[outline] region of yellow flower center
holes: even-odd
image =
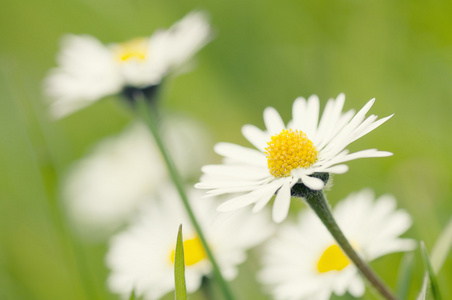
[[[146,60],[148,51],[148,39],[144,38],[137,38],[124,43],[119,44],[115,52],[117,60],[121,62],[126,62],[132,60],[140,61],[142,62]]]
[[[202,245],[200,238],[197,236],[194,238],[186,240],[183,242],[184,254],[185,265],[187,266],[191,266],[196,264],[203,260],[207,257],[203,246]],[[171,253],[170,258],[172,263],[174,264],[175,258],[175,248],[174,248]]]
[[[269,146],[265,148],[266,152],[265,152],[267,159],[268,168],[271,174],[276,177],[287,177],[293,169],[300,168],[308,168],[317,161],[317,151],[311,140],[307,138],[306,134],[298,130],[292,131],[292,129],[284,129],[278,134],[272,136],[270,141],[266,144]]]
[[[317,264],[317,269],[319,273],[325,273],[333,270],[340,271],[346,267],[350,264],[348,257],[346,256],[338,245],[334,244],[326,249],[323,253],[319,260]]]

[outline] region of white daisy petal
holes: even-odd
[[[273,107],[269,107],[264,110],[264,121],[268,132],[272,135],[276,133],[278,133],[283,129],[285,128],[284,122],[282,120],[278,112]]]
[[[234,198],[228,200],[221,204],[217,209],[219,211],[224,212],[238,209],[246,206],[253,203],[264,201],[268,202],[270,199],[281,186],[281,182],[275,181],[260,189],[256,190],[244,195],[238,196]]]
[[[354,111],[352,110],[342,115],[342,110],[345,100],[345,94],[341,94],[335,99],[330,99],[327,104],[320,121],[318,132],[317,132],[315,141],[318,148],[321,149],[328,143],[329,143],[334,136],[350,121],[354,114]]]
[[[167,42],[162,47],[157,48],[162,52],[159,52],[160,56],[157,56],[155,60],[159,57],[161,61],[168,65],[164,68],[170,71],[182,66],[186,62],[198,51],[206,44],[210,41],[212,37],[209,25],[208,18],[204,12],[195,11],[188,14],[181,20],[172,26],[169,30],[163,31],[167,36]],[[150,53],[152,56],[152,49],[151,47]]]
[[[370,132],[377,128],[378,127],[391,118],[394,114],[391,115],[386,117],[379,120],[375,122],[374,122],[369,126],[362,132],[356,137],[355,137],[353,141],[358,139]]]
[[[209,195],[205,197],[210,197],[213,195],[218,195],[236,193],[241,193],[246,192],[253,191],[260,188],[260,186],[258,185],[253,186],[249,185],[250,186],[244,186],[232,187],[222,188],[212,189],[206,192]]]
[[[253,213],[260,212],[271,199],[275,194],[277,190],[281,187],[281,183],[285,180],[281,179],[276,181],[275,181],[268,185],[268,189],[267,193],[260,198],[256,203],[252,210]]]
[[[333,113],[333,108],[335,104],[335,100],[333,99],[329,99],[326,104],[322,115],[320,119],[319,125],[317,129],[317,134],[320,136],[324,135],[326,130],[326,126],[332,123],[331,121],[332,117],[331,116]]]
[[[358,276],[355,276],[348,288],[348,290],[353,297],[359,298],[363,296],[365,291],[365,288],[363,280]]]
[[[264,180],[253,181],[235,180],[228,181],[224,180],[212,181],[204,181],[196,184],[196,188],[203,189],[222,188],[226,188],[232,185],[234,185],[234,187],[248,187],[259,186],[268,182],[270,180],[266,179],[262,179]]]
[[[327,168],[324,169],[323,172],[338,174],[342,174],[347,172],[349,168],[347,165],[337,165]]]
[[[302,97],[299,97],[294,101],[292,111],[293,125],[295,129],[303,130],[305,125],[304,123],[306,119],[305,117],[306,107],[306,99]]]
[[[332,142],[334,138],[338,137],[337,136],[344,128],[350,121],[355,113],[355,111],[354,110],[350,110],[339,117],[337,121],[330,130],[329,134],[324,140],[324,144],[325,146]],[[318,148],[323,149],[323,146]]]
[[[304,130],[302,129],[307,135],[309,137],[315,136],[318,124],[319,110],[319,99],[317,95],[313,95],[308,98],[308,100],[306,110],[306,118],[307,116],[306,126]]]
[[[264,196],[259,200],[256,203],[252,210],[253,213],[256,213],[262,210],[272,198],[275,195],[273,194],[268,193],[268,194]]]
[[[353,131],[357,129],[364,120],[365,119],[365,115],[370,109],[375,101],[375,99],[371,99],[350,121],[347,125],[345,125],[325,147],[324,151],[330,151],[335,148],[338,153],[340,151],[350,143],[349,135],[353,134]]]
[[[278,192],[277,192],[275,200],[273,207],[273,214],[272,212],[273,219],[276,223],[280,223],[281,222],[286,218],[289,211],[291,196],[290,192],[291,186],[291,181],[287,180],[286,180]]]
[[[268,134],[262,131],[256,127],[252,125],[244,125],[242,128],[242,133],[247,140],[256,147],[259,151],[264,151],[267,146],[267,143],[269,138]]]
[[[343,157],[339,159],[334,159],[330,161],[330,163],[334,162],[334,164],[341,163],[361,158],[380,157],[385,157],[393,155],[393,153],[385,151],[379,151],[376,149],[366,149],[368,150],[364,150],[349,154],[348,154]]]
[[[365,105],[355,116],[351,121],[350,124],[357,123],[361,123],[367,113],[373,105],[375,101],[375,98],[369,100]]]
[[[229,211],[236,210],[249,205],[256,202],[259,198],[261,196],[262,192],[261,190],[257,190],[244,195],[239,196],[231,199],[223,203],[219,206],[218,205],[217,211],[221,212],[225,212]]]
[[[214,175],[223,175],[229,177],[234,177],[236,176],[240,178],[256,179],[261,179],[269,176],[268,168],[262,168],[246,166],[246,167],[234,165],[207,165],[202,167],[202,171],[207,174]]]
[[[59,118],[91,104],[95,101],[109,94],[115,93],[120,90],[122,83],[122,79],[118,69],[108,48],[101,44],[98,40],[91,36],[85,35],[78,36],[74,35],[66,35],[62,38],[61,45],[61,51],[58,56],[58,62],[60,66],[50,72],[44,83],[45,91],[51,100],[52,105],[51,108],[53,116]]]
[[[215,145],[214,149],[216,153],[217,153],[227,158],[229,158],[239,162],[250,164],[258,166],[265,166],[267,162],[264,154],[256,150],[229,143],[222,142]]]
[[[304,185],[313,190],[319,190],[323,189],[324,185],[324,182],[320,179],[314,177],[308,176],[304,174],[301,174],[301,179]]]

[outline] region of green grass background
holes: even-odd
[[[0,13],[0,300],[49,300],[118,299],[105,289],[106,270],[102,262],[107,245],[92,245],[77,239],[67,229],[59,207],[60,183],[71,164],[85,155],[102,138],[119,132],[133,117],[115,97],[110,97],[61,121],[53,122],[47,117],[42,90],[42,79],[55,62],[59,39],[64,33],[91,34],[106,43],[123,41],[138,36],[148,36],[157,28],[169,26],[194,8],[208,11],[216,34],[216,39],[198,54],[196,70],[178,77],[165,85],[162,108],[169,112],[184,112],[204,122],[212,132],[213,140],[246,143],[239,131],[245,122],[263,126],[262,113],[266,106],[275,106],[287,122],[290,118],[292,101],[298,96],[319,95],[323,106],[328,98],[344,92],[347,97],[345,109],[360,108],[374,96],[377,100],[371,112],[380,116],[396,113],[394,117],[380,128],[352,145],[351,150],[374,147],[394,152],[394,157],[349,162],[350,172],[334,177],[335,186],[327,195],[333,204],[351,192],[370,186],[379,194],[392,193],[397,197],[400,207],[407,209],[414,217],[414,225],[406,235],[424,241],[429,249],[452,213],[451,169],[452,162],[452,2],[445,0],[422,1],[418,0],[261,1],[127,0],[25,0],[2,2]],[[238,279],[231,284],[240,299],[265,299],[252,275],[259,264],[255,254],[242,268]],[[371,264],[391,286],[395,287],[401,254],[391,254]],[[444,299],[452,299],[452,261],[450,255],[438,278]],[[417,295],[423,270],[421,257],[417,251],[410,300]],[[376,299],[368,291],[365,299]],[[203,298],[198,293],[192,299]],[[303,205],[293,205],[295,210]]]

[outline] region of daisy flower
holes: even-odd
[[[204,174],[196,187],[202,189],[208,189],[208,194],[213,195],[241,193],[218,207],[218,211],[231,211],[254,203],[253,212],[257,212],[265,206],[276,193],[273,209],[273,221],[282,222],[288,214],[292,187],[296,184],[302,184],[312,190],[322,190],[330,174],[340,174],[349,170],[345,162],[359,158],[389,156],[393,153],[371,149],[351,153],[345,149],[349,144],[370,132],[392,117],[390,116],[378,120],[376,115],[365,116],[373,104],[375,99],[370,100],[357,114],[352,110],[342,113],[345,98],[344,94],[340,94],[337,98],[329,100],[319,121],[319,98],[313,94],[307,101],[301,97],[296,99],[293,105],[293,119],[286,126],[277,111],[271,107],[264,109],[264,119],[266,130],[262,130],[252,125],[245,125],[242,129],[243,136],[257,149],[252,149],[229,143],[220,143],[215,146],[214,150],[225,158],[222,165],[207,165],[202,168]]]
[[[110,290],[121,295],[126,299],[134,288],[137,295],[147,300],[157,299],[174,290],[174,262],[176,239],[179,225],[183,224],[183,243],[186,266],[185,270],[187,291],[191,293],[197,290],[201,285],[203,276],[209,276],[212,268],[200,240],[189,219],[174,187],[170,186],[162,186],[157,197],[142,213],[129,228],[113,237],[110,246],[106,259],[106,264],[111,271],[107,282]],[[238,274],[237,265],[245,261],[247,250],[263,241],[273,232],[273,227],[264,214],[250,217],[248,211],[242,211],[226,214],[217,215],[215,203],[201,198],[201,192],[191,188],[188,193],[191,205],[204,232],[207,241],[212,250],[225,278],[230,281]]]
[[[89,155],[80,160],[70,171],[64,184],[63,190],[67,212],[72,221],[86,237],[93,239],[104,237],[125,223],[138,209],[144,205],[168,177],[167,171],[160,153],[152,137],[143,123],[133,123],[117,136],[110,137],[100,142]],[[162,125],[165,140],[182,176],[186,179],[193,178],[198,175],[199,169],[208,156],[207,134],[201,125],[186,117],[174,116],[165,120]]]
[[[265,284],[276,300],[328,300],[333,293],[340,296],[347,292],[356,297],[363,296],[365,289],[364,283],[356,267],[345,255],[322,223],[312,210],[305,210],[299,214],[298,223],[283,225],[275,238],[267,243],[262,260],[263,268],[258,276],[261,282]],[[338,203],[334,210],[335,219],[355,249],[365,261],[371,261],[384,255],[395,252],[413,250],[416,245],[415,240],[399,238],[413,223],[408,213],[403,210],[396,210],[396,202],[393,196],[383,195],[376,200],[372,191],[367,188],[359,192],[350,194],[346,199]]]
[[[53,70],[45,80],[45,90],[52,100],[50,108],[52,115],[59,118],[89,105],[105,96],[122,92],[126,94],[132,94],[137,90],[148,96],[154,92],[157,85],[170,73],[179,69],[201,48],[211,39],[211,31],[205,14],[198,12],[192,12],[167,30],[158,30],[151,37],[139,38],[120,44],[113,44],[106,46],[90,35],[66,35],[62,40],[62,48],[57,58],[59,67]]]

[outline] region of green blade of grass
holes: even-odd
[[[405,254],[401,263],[399,270],[398,278],[397,283],[397,294],[400,300],[401,299],[407,299],[408,293],[409,291],[412,278],[412,275],[414,267],[414,256],[412,252]]]
[[[432,294],[433,299],[438,300],[442,299],[441,298],[439,291],[438,285],[436,280],[436,276],[431,265],[430,261],[425,245],[423,241],[421,241],[420,244],[420,249],[422,257],[424,262],[425,268],[428,274],[428,278],[430,283]]]
[[[446,259],[451,249],[452,245],[452,217],[448,223],[442,231],[435,244],[431,251],[430,260],[432,268],[435,274],[438,274]]]
[[[135,300],[136,298],[135,293],[135,289],[133,289],[129,298],[129,300]]]
[[[185,271],[184,252],[183,248],[182,229],[182,225],[180,225],[178,233],[175,254],[174,268],[175,280],[175,300],[186,300],[187,296],[185,278]]]
[[[427,289],[429,281],[428,273],[426,271],[425,273],[422,285],[421,290],[416,300],[427,300]]]

